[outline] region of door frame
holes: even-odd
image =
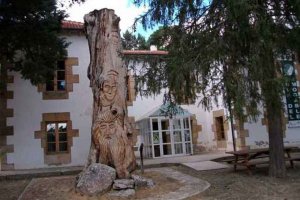
[[[155,117],[150,117],[150,125],[152,153],[152,157],[154,158],[169,157],[186,155],[193,154],[192,135],[192,130],[191,125],[190,116],[175,117],[171,119],[171,118],[166,117],[159,116]],[[177,142],[175,143],[174,139],[174,135],[173,122],[174,119],[180,120],[180,124],[181,142]],[[169,131],[170,133],[170,143],[163,143],[162,132],[164,131]],[[171,154],[167,155],[163,155],[163,145],[166,144],[170,144],[171,146]],[[169,129],[167,130],[162,130],[161,123],[162,120],[168,120],[169,122]],[[179,154],[175,154],[175,144],[182,144],[183,152]],[[153,139],[153,132],[158,132],[159,134],[159,144],[158,144],[154,144]],[[189,130],[190,137],[190,141],[185,141],[185,137],[184,132],[185,130]],[[152,124],[154,119],[157,120],[158,126],[158,130],[153,131],[153,124]],[[159,145],[160,155],[161,156],[155,156],[154,146],[158,146]],[[189,128],[187,129],[184,128],[184,124],[183,120],[185,119],[188,118]],[[191,151],[190,153],[186,153],[186,144],[190,142],[190,147]],[[177,132],[180,129],[176,129]]]

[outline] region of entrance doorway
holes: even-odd
[[[191,130],[190,117],[180,118],[176,118],[172,119],[164,117],[155,117],[150,118],[152,142],[152,147],[153,157],[162,157],[178,155],[184,155],[191,154],[192,152]]]

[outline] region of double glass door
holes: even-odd
[[[157,118],[151,118],[150,120],[151,124],[152,148],[153,153],[153,157],[157,157],[177,155],[183,155],[192,153],[191,142],[191,136],[190,121],[189,117],[183,118],[176,118],[172,119],[161,117]]]

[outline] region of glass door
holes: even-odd
[[[188,117],[183,119],[183,126],[184,144],[185,154],[191,154],[193,153],[192,144],[191,130],[191,126],[190,121],[191,123],[190,117]]]
[[[160,122],[161,128],[161,135],[162,151],[162,155],[166,156],[167,155],[171,155],[173,154],[172,145],[172,137],[171,135],[172,133],[170,129],[170,120],[168,119],[161,119],[161,124]]]
[[[151,129],[152,143],[152,147],[153,157],[159,157],[161,156],[161,152],[160,148],[161,144],[160,146],[161,143],[159,127],[159,123],[157,118],[152,118],[154,119],[150,119],[151,125]]]
[[[150,118],[151,128],[152,145],[152,149],[153,157],[157,157],[177,155],[183,155],[192,153],[191,138],[191,127],[189,117],[185,118],[172,119],[160,117],[158,118]]]
[[[173,130],[172,131],[173,139],[174,153],[172,154],[176,155],[180,154],[184,154],[183,140],[182,125],[182,119],[173,119],[172,121],[173,127],[172,125]]]

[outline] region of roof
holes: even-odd
[[[64,21],[66,20],[62,21],[62,29],[67,29],[78,30],[82,30],[84,29],[84,25],[82,22],[68,21]]]
[[[184,109],[178,105],[174,106],[175,107],[170,108],[168,103],[167,103],[160,106],[156,107],[150,111],[145,114],[136,121],[138,121],[149,118],[154,117],[164,117],[169,116],[168,113],[168,112],[172,112],[174,117],[187,117],[192,115],[190,112],[185,109]]]
[[[156,51],[150,50],[123,50],[123,53],[126,55],[168,55],[168,51],[154,50]]]
[[[78,33],[78,31],[81,32],[84,30],[84,23],[80,22],[65,20],[63,20],[62,23],[62,29],[65,31],[73,33],[75,32]],[[154,50],[123,50],[123,53],[126,55],[168,55],[168,51]]]

